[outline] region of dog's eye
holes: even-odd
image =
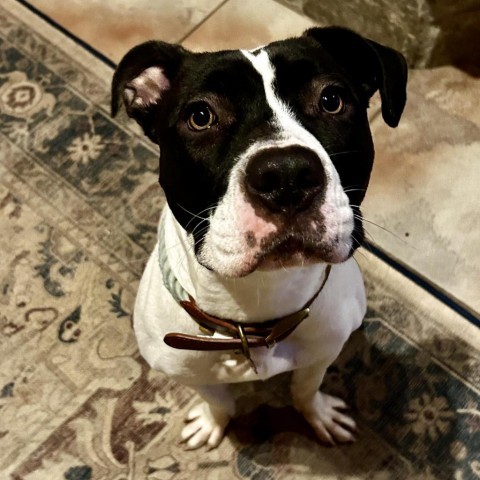
[[[324,89],[321,94],[320,101],[320,105],[323,110],[328,113],[333,114],[338,114],[343,112],[345,108],[345,104],[343,99],[339,88],[334,86],[329,86]]]
[[[194,131],[202,131],[207,129],[213,126],[217,122],[217,118],[215,114],[207,103],[203,102],[198,102],[189,106],[187,113],[187,123],[189,128]]]

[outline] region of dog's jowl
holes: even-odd
[[[188,448],[216,447],[222,439],[226,425],[235,412],[235,405],[228,383],[265,379],[282,372],[293,371],[291,388],[293,404],[303,414],[321,440],[330,444],[353,441],[356,423],[344,411],[344,401],[318,391],[327,367],[334,361],[351,333],[360,325],[367,306],[362,278],[352,255],[364,237],[360,207],[368,185],[374,153],[367,117],[368,99],[379,90],[384,121],[393,128],[398,124],[406,99],[407,67],[401,54],[342,28],[313,28],[297,38],[276,42],[255,50],[193,53],[178,46],[152,40],[130,50],[120,63],[113,79],[112,112],[115,116],[122,100],[129,115],[137,121],[149,138],[160,146],[160,183],[168,200],[160,219],[157,244],[143,274],[134,310],[134,325],[140,351],[151,366],[195,389],[203,401],[189,413],[182,437]]]

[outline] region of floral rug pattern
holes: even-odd
[[[157,183],[158,154],[127,121],[113,121],[108,115],[108,80],[95,75],[97,59],[91,56],[91,70],[51,43],[50,27],[31,21],[18,4],[7,12],[0,6],[0,250],[2,257],[0,271],[0,471],[13,480],[120,480],[253,479],[361,478],[377,480],[404,479],[480,479],[480,347],[476,333],[469,339],[446,327],[456,314],[440,306],[433,311],[422,304],[423,292],[407,295],[413,288],[403,277],[382,273],[386,267],[367,252],[360,256],[369,292],[369,311],[363,328],[355,333],[327,376],[325,389],[347,399],[362,430],[354,445],[332,449],[321,446],[298,414],[288,404],[285,375],[264,384],[246,384],[239,397],[266,387],[269,403],[235,419],[223,444],[214,452],[187,452],[177,443],[185,411],[196,401],[190,391],[149,369],[138,353],[131,327],[131,313],[136,287],[148,254],[155,241],[156,220],[164,200]]]

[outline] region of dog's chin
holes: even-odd
[[[351,249],[349,245],[345,245],[343,248],[338,245],[304,245],[301,241],[293,239],[289,239],[274,246],[271,250],[264,254],[260,260],[256,269],[260,271],[269,271],[293,267],[305,267],[321,263],[337,264],[346,261],[351,255]]]
[[[252,256],[248,254],[233,262],[227,262],[220,265],[214,265],[204,259],[197,257],[198,262],[207,269],[221,276],[232,278],[237,278],[244,277],[256,271],[272,271],[296,267],[306,267],[321,263],[335,264],[342,263],[353,255],[353,249],[350,242],[344,242],[342,247],[339,243],[332,245],[306,245],[302,242],[296,239],[287,239],[273,244]]]

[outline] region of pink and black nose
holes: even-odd
[[[251,158],[247,166],[245,180],[246,190],[253,200],[259,202],[270,211],[292,214],[307,209],[316,197],[323,192],[326,182],[325,172],[318,156],[310,149],[299,146],[292,146],[284,148],[272,148],[261,151]]]

